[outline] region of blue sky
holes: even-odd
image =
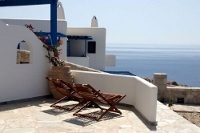
[[[107,43],[121,43],[144,44],[200,44],[200,0],[122,0],[110,0],[106,1],[102,0],[60,0],[64,7],[66,19],[69,27],[86,27],[90,26],[91,20],[94,15],[98,18],[99,27],[105,27],[107,30]],[[50,15],[49,10],[50,10],[49,5],[44,5],[40,6],[13,7],[0,8],[0,18],[40,18],[49,19]]]

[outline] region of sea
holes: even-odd
[[[143,77],[153,78],[153,74],[156,73],[166,73],[167,75],[167,80],[170,81],[175,81],[178,83],[187,85],[193,87],[200,87],[200,44],[198,45],[171,45],[173,44],[168,45],[160,44],[161,45],[155,44],[107,44],[106,51],[106,53],[113,54],[117,55],[116,56],[116,66],[112,67],[106,67],[106,71],[127,71],[140,77],[145,78]]]

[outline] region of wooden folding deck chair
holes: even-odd
[[[111,112],[113,112],[121,114],[121,112],[120,110],[116,108],[116,104],[117,104],[127,95],[122,95],[116,94],[106,93],[95,90],[93,87],[88,84],[73,84],[73,89],[75,89],[75,91],[87,101],[86,104],[73,114],[73,115],[78,116],[86,117],[96,119],[94,120],[99,121],[104,115],[110,111]],[[96,107],[100,108],[102,113],[101,114],[99,117],[93,116],[87,114],[83,114],[79,113],[81,110],[88,106],[88,104],[92,104]],[[110,106],[109,108],[105,108],[101,107],[98,103],[103,103]]]
[[[58,92],[64,95],[64,97],[63,97],[52,104],[51,107],[53,107],[66,110],[69,111],[73,110],[75,108],[80,105],[85,103],[85,102],[81,96],[75,92],[73,88],[72,87],[73,84],[67,83],[63,83],[62,80],[58,79],[54,79],[46,77],[46,78],[55,88]],[[70,99],[68,98],[72,98],[77,101],[78,101],[78,104],[75,105],[70,108],[68,108],[61,106],[57,105],[57,104],[65,99]]]

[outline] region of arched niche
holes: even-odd
[[[17,46],[17,58],[16,63],[19,64],[28,64],[32,63],[32,49],[31,45],[28,41],[24,41],[24,40],[20,42],[19,42]]]

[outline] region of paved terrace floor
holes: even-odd
[[[98,122],[87,119],[76,117],[72,115],[74,111],[70,112],[63,111],[58,109],[51,108],[50,104],[54,102],[54,100],[49,98],[41,98],[37,99],[33,99],[28,101],[22,101],[12,102],[4,105],[0,105],[0,133],[147,133],[151,132],[164,133],[200,133],[200,128],[186,120],[171,110],[166,106],[159,102],[157,108],[157,119],[158,123],[156,127],[145,123],[138,113],[135,111],[133,107],[127,106],[118,106],[122,112],[122,116],[111,114],[109,114],[100,121]],[[75,102],[71,101],[66,104],[72,104]]]

